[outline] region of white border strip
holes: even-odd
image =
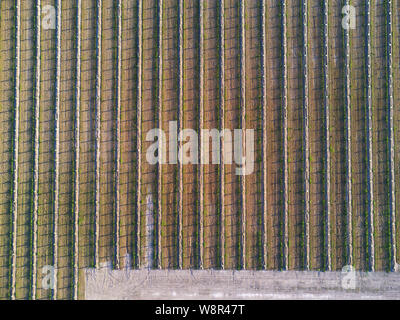
[[[329,92],[329,47],[328,43],[329,39],[329,30],[328,26],[329,22],[329,4],[328,0],[324,0],[324,35],[323,39],[324,61],[324,104],[325,126],[325,201],[325,211],[324,246],[325,254],[324,269],[329,272],[332,268],[331,263],[331,253],[330,220],[331,214],[330,210],[331,206],[330,201],[330,170],[331,166],[330,143],[330,115]]]
[[[41,60],[41,1],[37,0],[36,4],[35,19],[35,38],[36,36],[35,43],[36,47],[35,54],[35,61],[36,67],[34,89],[35,87],[34,104],[34,165],[33,188],[33,197],[32,220],[32,264],[31,295],[32,300],[36,300],[37,278],[37,243],[38,221],[38,201],[39,179],[39,145],[40,123],[40,102]]]
[[[310,165],[309,131],[309,123],[308,82],[308,28],[307,30],[308,22],[308,5],[307,0],[302,0],[302,5],[303,40],[303,142],[304,178],[304,255],[303,266],[305,270],[310,270],[310,243],[309,234],[310,228],[309,224],[310,218],[310,195],[309,191],[310,181]]]
[[[288,234],[288,148],[287,143],[288,139],[287,124],[287,94],[288,90],[287,85],[287,44],[286,7],[286,0],[282,0],[282,8],[281,15],[282,19],[281,23],[282,31],[282,85],[283,89],[282,94],[283,122],[283,160],[284,164],[283,175],[283,221],[282,220],[283,230],[282,235],[283,237],[281,245],[281,255],[282,259],[281,264],[281,270],[288,270],[288,241],[289,243]]]
[[[12,205],[11,209],[12,221],[12,236],[11,259],[11,299],[16,300],[16,279],[17,257],[17,232],[18,210],[18,182],[19,142],[19,128],[20,90],[20,54],[21,50],[20,46],[21,42],[21,27],[20,22],[21,18],[20,5],[20,0],[16,0],[15,5],[15,65],[14,74],[15,78],[14,99],[14,119],[13,142],[13,154],[12,173],[13,177],[12,192]]]
[[[79,173],[80,163],[80,110],[81,106],[80,101],[81,95],[81,91],[80,87],[81,83],[81,15],[82,5],[81,0],[77,0],[77,4],[76,37],[76,73],[75,96],[75,148],[74,180],[74,197],[73,201],[74,205],[74,226],[73,235],[74,243],[73,254],[74,258],[73,263],[73,299],[78,300],[78,289],[79,267],[79,207],[80,177]]]

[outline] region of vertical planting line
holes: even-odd
[[[95,206],[94,229],[95,227],[94,236],[94,267],[98,269],[99,263],[99,220],[100,198],[100,160],[101,138],[101,66],[102,52],[101,54],[102,46],[102,0],[97,0],[97,8],[96,31],[96,73],[95,96]]]
[[[179,0],[178,5],[178,133],[183,129],[183,62],[183,17],[184,11],[183,4],[183,0]],[[178,238],[177,249],[178,252],[177,257],[177,268],[182,269],[183,252],[182,241],[182,226],[183,204],[183,170],[182,161],[180,160],[178,162],[178,213],[177,222],[178,220],[177,229]],[[183,159],[182,158],[181,149],[181,144],[180,139],[178,139],[179,159]]]
[[[353,239],[352,234],[352,184],[351,155],[351,123],[350,80],[350,46],[349,29],[344,27],[345,64],[345,129],[346,151],[346,207],[347,217],[346,225],[347,223],[346,238],[346,265],[352,265],[353,261],[353,248],[352,243]],[[349,4],[349,0],[345,0],[345,5],[348,6]]]
[[[41,78],[40,74],[41,62],[41,43],[40,39],[41,35],[40,28],[41,30],[41,1],[37,0],[36,4],[35,19],[35,43],[36,47],[35,54],[35,72],[34,93],[35,91],[34,100],[34,151],[33,160],[34,164],[33,187],[32,220],[32,268],[31,272],[32,276],[31,283],[31,299],[36,300],[37,274],[37,240],[38,218],[38,200],[39,178],[39,134],[40,118],[39,120],[40,112],[40,82]]]
[[[158,10],[157,14],[158,28],[158,83],[157,100],[158,122],[158,126],[161,130],[162,126],[162,87],[163,81],[162,77],[163,73],[162,71],[163,67],[162,51],[163,21],[163,0],[158,0]],[[161,262],[162,257],[161,246],[161,223],[162,215],[161,217],[162,203],[162,164],[164,160],[163,157],[163,152],[160,152],[158,164],[157,187],[157,252],[157,268],[161,269]],[[162,142],[160,147],[162,149]]]
[[[331,165],[330,146],[330,117],[329,94],[329,62],[328,41],[329,37],[328,20],[329,4],[328,0],[324,0],[323,45],[324,63],[324,104],[325,126],[325,177],[324,175],[325,183],[325,204],[324,208],[325,212],[324,221],[325,226],[324,231],[324,252],[325,250],[324,269],[327,271],[331,271],[331,249],[330,226],[330,169]]]
[[[75,137],[74,146],[75,150],[74,169],[74,192],[73,201],[74,205],[73,210],[74,219],[73,234],[74,247],[73,248],[73,299],[78,300],[79,255],[79,194],[80,186],[79,181],[80,177],[79,173],[80,163],[80,105],[81,92],[80,90],[81,80],[81,0],[77,0],[76,37],[76,72],[75,95]]]
[[[263,145],[262,149],[263,159],[262,165],[263,169],[262,174],[262,195],[263,199],[262,206],[262,232],[261,241],[262,249],[261,247],[262,257],[261,261],[262,265],[262,269],[267,269],[267,200],[267,102],[266,98],[267,94],[266,85],[266,68],[267,64],[266,57],[267,55],[266,50],[266,0],[262,0],[261,7],[262,12],[261,15],[261,29],[262,34],[261,41],[261,73],[262,71],[261,80],[262,91],[261,94],[261,103],[263,112],[262,119],[262,125]]]
[[[202,162],[203,156],[204,158],[202,145],[203,143],[203,138],[201,132],[203,128],[204,118],[204,101],[203,96],[204,92],[203,88],[204,84],[204,58],[203,54],[204,48],[204,20],[203,16],[204,6],[204,0],[199,0],[199,22],[200,26],[199,41],[199,104],[199,125],[200,139],[199,144],[200,148],[199,152],[201,161],[200,160],[199,173],[199,189],[198,193],[199,197],[199,212],[198,249],[199,247],[198,256],[198,263],[199,269],[203,269],[203,259],[204,245],[203,241],[204,237],[204,230],[203,226],[204,214],[204,194],[203,196],[204,188],[204,175]]]
[[[395,206],[395,185],[394,180],[395,172],[394,165],[395,167],[394,150],[394,136],[393,113],[394,100],[393,95],[393,79],[392,60],[393,62],[392,54],[393,50],[392,45],[392,20],[392,0],[387,0],[387,40],[388,84],[388,120],[389,144],[388,148],[389,152],[389,206],[390,224],[389,228],[390,240],[390,270],[395,272],[396,266],[396,230],[395,228],[396,224],[395,213],[396,215]]]
[[[15,0],[15,62],[14,75],[15,79],[14,98],[14,117],[13,148],[12,172],[13,176],[12,193],[12,205],[11,209],[12,221],[12,236],[11,259],[11,299],[16,300],[16,280],[17,240],[17,231],[18,209],[18,175],[19,129],[19,118],[20,98],[19,94],[20,86],[20,39],[21,35],[20,24],[20,0]]]
[[[367,99],[366,112],[367,147],[367,201],[368,239],[368,260],[367,262],[369,271],[374,271],[374,219],[373,196],[373,173],[372,154],[373,150],[372,141],[372,100],[371,96],[372,92],[371,81],[371,13],[371,7],[370,0],[366,0],[366,59],[367,75],[366,79],[367,83],[366,88]]]
[[[310,154],[309,145],[309,119],[308,96],[308,31],[307,27],[308,21],[308,7],[307,0],[302,0],[302,12],[303,34],[303,142],[304,174],[304,224],[304,260],[303,262],[305,271],[310,269],[309,256],[310,256],[309,237],[309,230],[310,208],[309,202],[310,200],[309,189],[310,169],[309,158]]]
[[[121,42],[122,30],[122,17],[121,0],[117,0],[117,24],[116,22],[117,29],[116,31],[117,35],[117,50],[116,73],[116,115],[115,138],[115,164],[114,188],[115,192],[114,197],[114,222],[115,234],[114,243],[115,241],[114,250],[114,265],[118,270],[120,263],[120,190],[119,186],[120,184],[120,165],[121,157],[120,153],[121,147],[121,135],[120,131],[121,113],[121,66],[122,46]]]
[[[219,9],[220,39],[220,59],[219,63],[220,69],[220,86],[219,90],[220,110],[220,129],[222,133],[221,136],[220,173],[219,179],[220,191],[220,222],[219,220],[220,226],[220,237],[219,241],[220,251],[220,268],[224,270],[225,256],[225,184],[224,186],[225,178],[225,169],[224,171],[225,159],[224,155],[225,149],[224,144],[225,114],[224,110],[225,106],[225,59],[224,55],[225,51],[225,27],[224,20],[225,10],[224,6],[225,1],[221,0]]]
[[[242,142],[242,150],[245,151],[246,149],[246,140],[245,136],[246,128],[246,78],[245,74],[246,70],[246,60],[245,53],[246,55],[245,32],[245,1],[241,0],[240,3],[240,102],[241,116]],[[241,230],[240,245],[241,249],[240,256],[240,269],[246,269],[246,178],[246,172],[240,176],[241,192]]]
[[[282,26],[282,97],[283,119],[283,160],[284,164],[283,173],[283,212],[281,248],[281,269],[286,270],[288,269],[288,157],[287,134],[287,62],[287,56],[286,13],[286,0],[282,1],[281,20]]]
[[[139,268],[141,264],[140,260],[141,238],[141,226],[140,222],[141,210],[141,149],[142,129],[141,125],[142,119],[142,54],[142,22],[143,24],[142,15],[142,0],[137,0],[137,7],[138,13],[137,17],[138,21],[137,28],[137,86],[137,99],[136,128],[137,132],[136,141],[136,152],[137,156],[136,173],[136,204],[135,208],[136,214],[135,250],[136,256],[135,266]]]
[[[61,9],[61,0],[57,0],[56,5],[56,72],[55,76],[56,81],[55,86],[55,110],[54,117],[55,115],[54,124],[55,137],[54,148],[54,179],[53,186],[54,190],[53,201],[53,210],[54,214],[53,221],[53,255],[54,277],[54,288],[52,292],[53,298],[55,300],[57,299],[58,265],[58,230],[59,208],[59,144],[60,136],[59,131],[60,123],[59,119],[60,107],[60,89],[61,67]]]

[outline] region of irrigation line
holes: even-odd
[[[157,14],[158,28],[158,82],[157,101],[158,123],[158,127],[161,128],[162,126],[162,87],[163,81],[162,77],[163,73],[163,61],[162,57],[163,53],[162,43],[163,31],[163,0],[158,0],[158,10]],[[163,152],[160,152],[158,164],[157,183],[157,245],[157,268],[161,269],[162,262],[161,241],[161,221],[162,217],[161,213],[162,207],[162,162],[164,161],[163,156]],[[158,147],[162,148],[162,144]]]
[[[54,154],[54,179],[53,186],[54,190],[53,211],[54,216],[53,219],[53,256],[54,278],[54,286],[52,291],[53,299],[57,300],[58,278],[58,231],[59,209],[59,158],[60,122],[59,118],[60,114],[60,90],[61,68],[61,17],[62,7],[61,0],[57,0],[56,5],[56,72],[55,77],[56,81],[55,86],[55,110],[54,117],[55,115],[54,124],[55,137]]]
[[[18,180],[19,138],[19,129],[20,87],[20,67],[21,41],[20,8],[20,0],[16,0],[15,5],[15,62],[14,75],[15,79],[14,96],[14,110],[13,151],[12,176],[13,174],[12,195],[12,205],[11,209],[12,223],[12,230],[11,263],[11,277],[10,281],[11,285],[11,300],[16,300],[16,279],[17,257],[17,232],[18,210]]]
[[[392,66],[393,58],[393,52],[392,43],[393,39],[392,12],[392,0],[387,0],[387,50],[388,58],[387,56],[388,70],[388,116],[389,148],[388,146],[389,154],[389,206],[390,224],[389,228],[390,238],[390,271],[396,271],[396,229],[395,184],[394,180],[395,174],[395,168],[394,135],[393,112],[394,114],[393,79],[393,70]]]
[[[183,128],[183,85],[184,87],[183,78],[183,14],[184,16],[183,0],[179,0],[178,5],[178,129],[177,127],[179,133]],[[183,252],[182,239],[183,198],[183,167],[181,159],[182,159],[182,151],[180,139],[178,139],[179,156],[178,165],[178,195],[177,230],[178,238],[177,249],[178,253],[177,266],[178,269],[182,269]]]
[[[142,107],[142,26],[143,22],[142,17],[142,0],[137,0],[138,16],[137,15],[138,23],[137,28],[138,32],[137,45],[137,99],[136,128],[137,132],[136,141],[136,151],[137,155],[136,174],[136,221],[135,244],[136,261],[135,262],[136,268],[141,266],[140,252],[141,246],[141,220],[140,222],[141,212],[141,149],[142,129],[141,125],[142,121],[142,115],[141,111]]]
[[[73,213],[74,217],[73,236],[74,245],[73,250],[73,299],[78,300],[79,255],[79,196],[80,186],[79,182],[80,178],[79,172],[80,164],[80,112],[81,106],[80,102],[81,94],[80,88],[81,82],[81,8],[81,0],[77,0],[76,6],[77,4],[76,33],[76,72],[75,95],[75,122],[74,127],[75,133],[74,146],[75,150],[74,169],[74,196],[73,200],[74,206]]]
[[[199,100],[199,133],[204,125],[204,89],[203,91],[204,83],[204,58],[203,54],[204,48],[204,19],[203,15],[204,7],[204,0],[199,0],[199,25],[200,30],[199,37]],[[204,219],[204,194],[203,196],[204,188],[204,176],[203,165],[198,166],[199,170],[199,193],[199,215],[198,246],[199,250],[198,255],[198,265],[199,269],[203,269],[204,235],[204,229],[203,225]],[[201,147],[203,144],[203,138],[201,133],[200,138],[199,144],[200,148],[200,159],[203,159],[203,148]]]
[[[330,144],[330,116],[329,93],[329,48],[328,43],[329,35],[328,22],[329,4],[328,0],[324,0],[324,5],[323,48],[324,55],[323,59],[324,67],[324,104],[325,126],[325,177],[324,175],[325,183],[324,187],[325,195],[325,204],[324,208],[325,212],[324,221],[324,252],[325,250],[324,269],[327,271],[331,271],[331,258],[330,217],[331,216],[330,209],[330,169],[331,165]]]
[[[246,55],[245,30],[245,1],[241,0],[240,3],[240,98],[241,120],[241,124],[243,135],[245,135],[246,129],[246,60],[245,53]],[[241,249],[240,256],[240,269],[246,269],[246,177],[246,171],[244,174],[240,176],[241,192],[241,230],[240,245]],[[246,150],[246,140],[245,136],[242,136],[242,151]]]
[[[100,199],[100,161],[101,139],[101,66],[102,52],[101,54],[102,46],[102,0],[97,0],[96,40],[96,71],[95,94],[95,205],[94,228],[95,228],[94,235],[94,267],[99,268],[99,221]]]
[[[352,265],[353,261],[352,230],[352,181],[351,158],[351,112],[350,89],[351,91],[350,82],[350,45],[349,32],[348,28],[344,29],[345,61],[345,122],[346,160],[346,210],[347,214],[346,229],[346,265]],[[349,4],[349,0],[345,0],[345,5],[348,6]]]
[[[117,24],[116,22],[117,29],[116,31],[117,35],[117,50],[116,73],[116,111],[115,118],[116,116],[115,137],[115,166],[114,186],[115,192],[114,197],[114,226],[115,230],[114,241],[114,267],[119,270],[120,262],[120,173],[121,151],[121,125],[120,127],[121,119],[121,68],[122,46],[121,38],[122,36],[122,15],[121,0],[117,0]]]
[[[284,164],[283,173],[283,212],[282,227],[281,252],[281,269],[286,270],[288,269],[288,199],[288,167],[287,124],[287,92],[288,94],[287,85],[287,43],[286,8],[286,0],[282,1],[282,9],[281,13],[282,21],[282,44],[282,92],[283,130],[283,160]]]
[[[37,241],[38,219],[38,201],[39,179],[39,147],[40,113],[40,85],[41,77],[40,73],[41,63],[41,12],[41,1],[37,0],[36,4],[35,19],[35,44],[36,48],[35,53],[35,72],[34,93],[35,91],[34,100],[34,133],[33,131],[34,139],[33,162],[34,170],[33,181],[32,218],[31,216],[32,222],[32,263],[31,276],[32,274],[31,283],[31,299],[36,300],[37,276]]]
[[[262,34],[261,41],[261,73],[262,71],[261,82],[262,89],[261,96],[261,103],[263,112],[262,121],[262,136],[263,134],[262,149],[263,158],[262,167],[262,175],[263,173],[262,182],[262,194],[263,198],[262,209],[262,230],[261,241],[262,249],[261,247],[262,257],[261,261],[262,263],[262,269],[265,270],[267,269],[267,200],[267,133],[267,103],[266,76],[267,72],[266,68],[267,64],[266,55],[267,57],[266,38],[266,0],[262,0],[261,7],[261,29]]]
[[[219,9],[220,41],[220,59],[219,63],[220,69],[220,83],[219,92],[220,112],[219,117],[220,115],[220,128],[221,132],[224,132],[225,126],[225,111],[224,113],[225,105],[225,56],[224,58],[225,50],[225,26],[224,22],[225,8],[225,0],[221,0]],[[221,147],[220,162],[221,162],[219,174],[220,197],[219,201],[220,201],[219,207],[220,213],[219,221],[220,227],[219,233],[220,237],[219,241],[220,253],[220,268],[223,269],[225,268],[225,177],[225,167],[224,169],[225,159],[224,154],[225,150],[224,143],[224,136],[222,133],[221,138]]]
[[[366,69],[367,75],[366,79],[367,83],[366,88],[366,93],[367,97],[366,102],[366,119],[367,141],[367,212],[368,234],[368,267],[369,271],[374,271],[375,260],[374,257],[374,223],[373,192],[373,158],[372,151],[373,153],[372,136],[372,98],[371,75],[371,5],[370,0],[366,0]]]
[[[304,262],[303,260],[304,268],[307,272],[310,268],[309,256],[310,256],[309,224],[310,216],[310,196],[309,192],[310,178],[310,167],[309,158],[310,154],[309,143],[309,114],[308,91],[308,28],[307,30],[308,22],[308,9],[307,0],[302,0],[302,12],[303,34],[303,147],[304,169],[304,224]]]

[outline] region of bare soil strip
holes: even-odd
[[[34,30],[33,19],[35,12],[35,8],[34,3],[25,2],[21,2],[20,12],[21,12],[20,26],[21,30],[20,47],[21,51],[20,60],[20,107],[19,130],[19,144],[18,157],[19,161],[18,178],[18,217],[17,226],[16,289],[16,299],[29,299],[31,290],[31,252],[32,247],[31,240],[31,216],[32,202],[31,191],[33,176],[33,145],[32,132],[34,123],[32,122],[33,116],[33,110],[32,106],[34,90],[33,92],[34,64],[34,49],[35,51],[34,33],[29,31]]]
[[[74,195],[75,186],[73,182],[76,178],[74,174],[75,168],[75,149],[76,127],[75,118],[79,108],[76,108],[77,63],[76,38],[77,31],[76,6],[72,3],[63,3],[61,21],[60,66],[59,103],[59,159],[58,163],[59,177],[59,204],[58,213],[59,217],[58,222],[58,271],[57,273],[58,293],[57,299],[72,299],[74,295],[75,269],[75,251],[74,247],[75,229],[75,212],[77,216],[79,211],[75,211],[74,205],[75,202]]]
[[[309,236],[310,246],[309,266],[311,270],[324,270],[326,266],[325,228],[326,218],[326,197],[327,193],[326,180],[326,165],[328,160],[326,157],[326,150],[329,150],[329,142],[325,139],[326,135],[325,129],[327,124],[325,118],[329,111],[327,113],[327,94],[325,85],[329,79],[325,79],[326,72],[328,72],[324,54],[324,38],[328,36],[323,33],[324,17],[324,3],[313,3],[309,2],[308,11],[308,84],[309,110],[309,153],[308,157],[309,169],[309,184],[310,192],[309,196],[310,204]]]
[[[330,118],[329,135],[330,142],[329,151],[331,159],[331,169],[329,173],[331,179],[329,192],[331,196],[330,199],[331,206],[330,223],[331,250],[332,270],[340,270],[346,263],[345,259],[346,253],[345,239],[346,229],[346,198],[346,142],[345,113],[346,97],[345,99],[346,86],[344,70],[346,70],[345,65],[345,50],[343,38],[342,17],[341,9],[342,0],[335,0],[330,3],[328,15],[328,52],[329,68],[328,72],[329,90],[329,114]]]
[[[183,40],[181,48],[183,55],[182,86],[183,126],[184,129],[194,129],[200,135],[200,98],[201,94],[200,85],[200,75],[201,70],[200,61],[200,2],[196,0],[183,1],[183,17],[182,15]],[[199,236],[202,232],[200,225],[200,220],[201,210],[199,210],[200,196],[202,192],[200,176],[199,172],[203,166],[188,164],[182,167],[183,179],[181,187],[183,204],[182,219],[182,268],[199,268],[202,263],[200,248],[203,244]],[[197,155],[199,157],[199,151]]]
[[[14,102],[13,98],[14,94],[14,66],[15,43],[14,36],[15,12],[12,0],[7,0],[0,3],[1,8],[0,27],[1,25],[0,44],[0,87],[2,94],[0,98],[1,107],[0,114],[0,149],[1,153],[0,164],[0,214],[1,218],[0,223],[0,237],[2,245],[0,248],[0,278],[0,298],[5,299],[10,299],[10,274],[11,270],[10,265],[11,261],[10,257],[11,239],[11,217],[10,213],[11,209],[12,171],[12,151],[11,147],[13,139],[12,133],[13,131],[13,110]]]
[[[203,94],[204,98],[203,127],[205,129],[219,128],[219,112],[220,114],[219,95],[219,52],[218,47],[220,39],[218,35],[219,29],[219,9],[220,1],[216,0],[210,1],[202,1],[204,5],[203,21],[204,27],[204,47],[203,51],[204,59],[204,85]],[[204,187],[203,224],[204,233],[202,247],[203,245],[203,265],[205,269],[214,268],[218,268],[220,262],[219,255],[221,250],[219,236],[220,225],[219,221],[220,217],[220,196],[221,190],[219,180],[219,170],[222,166],[210,164],[203,166]]]
[[[120,195],[120,237],[119,242],[120,267],[140,267],[140,211],[141,193],[139,193],[141,180],[141,122],[141,76],[142,20],[142,1],[137,1],[123,0],[121,4],[122,8],[121,43],[122,52],[121,53],[121,89],[120,142],[120,173],[119,177],[120,189],[119,191]],[[127,261],[123,260],[127,254],[131,258],[132,266],[126,266]]]
[[[170,136],[169,121],[177,121],[179,126],[179,65],[178,34],[179,30],[178,21],[179,9],[177,4],[172,0],[163,0],[162,39],[162,105],[161,128],[165,132],[168,146],[170,141],[169,136]],[[161,239],[162,251],[162,268],[180,268],[179,261],[179,180],[180,165],[166,164],[162,166],[162,235]],[[167,153],[168,158],[171,153]]]
[[[158,65],[160,57],[158,54],[160,48],[158,45],[159,36],[158,13],[158,7],[159,1],[154,0],[152,1],[146,1],[142,3],[143,34],[142,43],[142,77],[141,81],[142,85],[141,96],[142,103],[141,122],[142,135],[141,136],[141,183],[140,222],[138,226],[140,229],[140,238],[141,248],[145,248],[150,245],[146,243],[146,218],[145,213],[147,209],[146,199],[148,195],[152,194],[155,204],[155,218],[154,220],[157,225],[154,236],[155,258],[156,264],[152,267],[158,267],[160,262],[159,247],[160,249],[159,236],[160,232],[159,225],[159,215],[160,209],[158,200],[159,182],[158,167],[155,165],[150,165],[146,159],[146,151],[153,142],[146,142],[146,136],[147,132],[152,129],[158,127],[158,109],[159,105],[158,94],[159,83],[158,72]],[[138,254],[141,262],[145,257],[145,250],[142,249]]]
[[[366,34],[365,1],[351,1],[351,4],[356,8],[357,28],[353,30],[350,29],[350,57],[351,71],[350,75],[351,83],[350,89],[351,121],[351,136],[350,134],[352,162],[351,160],[352,194],[352,226],[353,260],[351,264],[358,270],[364,270],[367,265],[367,231],[365,227],[367,223],[368,209],[367,161],[366,113],[365,111],[366,101],[366,61],[365,57],[366,53],[366,43],[365,45]]]
[[[390,130],[389,119],[390,109],[388,93],[388,85],[387,40],[386,34],[387,30],[387,23],[386,5],[378,1],[371,1],[371,37],[370,48],[371,56],[370,61],[371,65],[370,70],[372,113],[372,141],[373,157],[372,162],[373,174],[373,199],[374,211],[373,222],[371,225],[372,229],[368,230],[369,235],[375,240],[374,257],[376,259],[370,261],[371,265],[369,270],[384,271],[390,271],[391,267],[390,254],[391,243],[390,234],[390,158],[390,143],[389,139],[390,135]]]
[[[284,268],[284,246],[283,239],[284,199],[284,147],[282,142],[284,137],[283,130],[284,109],[283,100],[283,67],[282,63],[283,59],[282,42],[284,39],[282,36],[282,17],[281,13],[282,7],[279,3],[268,1],[266,4],[266,13],[265,39],[267,46],[265,61],[266,59],[266,78],[265,82],[266,90],[265,103],[267,108],[266,113],[265,128],[268,141],[265,152],[266,154],[266,181],[267,189],[264,191],[267,193],[266,224],[266,245],[267,255],[266,268],[278,270],[276,269]]]
[[[242,125],[242,130],[247,129],[254,130],[254,136],[255,140],[254,147],[254,171],[245,177],[245,193],[246,197],[245,201],[246,211],[241,214],[245,214],[245,219],[243,228],[246,235],[245,240],[245,260],[244,269],[259,269],[265,267],[265,262],[263,244],[265,244],[262,223],[264,219],[263,214],[263,171],[263,132],[263,115],[265,98],[262,100],[263,85],[262,80],[262,45],[260,40],[262,39],[261,18],[262,11],[261,2],[251,2],[244,1],[245,11],[244,16],[246,20],[243,27],[245,34],[244,38],[245,42],[245,63],[243,64],[245,76],[245,107],[240,111],[245,112],[245,125]],[[245,131],[243,131],[243,140],[245,137]],[[251,147],[247,144],[246,148]]]
[[[95,163],[96,159],[95,142],[95,129],[96,65],[96,0],[90,1],[82,1],[81,34],[82,34],[81,45],[81,93],[80,102],[81,106],[80,115],[80,151],[79,160],[80,164],[79,181],[79,215],[78,219],[79,229],[79,269],[95,265],[95,220],[95,192],[96,188],[95,181]],[[82,283],[84,277],[84,273],[80,272],[78,283]],[[82,296],[81,286],[79,289],[79,298],[83,297]]]
[[[303,147],[303,119],[304,115],[302,106],[303,102],[303,87],[302,56],[302,28],[301,1],[297,0],[288,0],[287,5],[287,78],[288,92],[287,101],[288,105],[287,112],[288,128],[287,126],[288,164],[288,213],[289,255],[288,268],[297,270],[305,267],[304,262],[305,235],[304,234],[304,183],[303,166],[304,160]]]
[[[55,99],[56,73],[53,71],[56,70],[56,30],[52,29],[46,29],[42,27],[41,34],[41,74],[40,103],[39,164],[38,214],[37,259],[37,299],[48,299],[53,297],[52,290],[47,289],[42,286],[43,276],[42,271],[45,271],[44,267],[49,266],[54,266],[54,208],[55,182],[54,178],[55,150]],[[55,7],[55,1],[46,3]]]
[[[225,123],[225,128],[229,129],[233,132],[234,129],[240,128],[241,122],[240,111],[241,104],[240,55],[240,29],[239,18],[240,20],[239,0],[226,0],[224,13],[225,21],[225,46],[224,50],[225,58],[225,115],[224,119]],[[235,269],[241,267],[241,261],[240,257],[241,249],[241,193],[240,177],[235,174],[236,164],[225,165],[225,197],[224,201],[225,213],[225,263],[224,267],[227,269]],[[228,157],[232,156],[232,160],[234,155],[227,155]]]
[[[115,248],[115,238],[114,234],[116,229],[114,205],[115,199],[115,172],[116,150],[115,146],[116,100],[116,63],[117,59],[115,26],[116,24],[116,2],[111,0],[102,0],[102,14],[99,16],[102,18],[101,47],[101,93],[100,97],[101,113],[99,114],[100,126],[100,155],[99,160],[100,172],[99,183],[100,181],[99,216],[99,263],[113,262],[114,267],[116,253]]]

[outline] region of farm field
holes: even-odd
[[[400,232],[400,2],[391,0],[282,0],[76,0],[2,0],[0,7],[0,244],[0,299],[84,299],[86,268],[143,269],[190,269],[340,271],[350,264],[358,271],[398,271]],[[236,135],[235,129],[254,130],[254,144]],[[346,4],[354,11],[355,25],[344,23]],[[151,163],[149,154],[162,139],[163,148],[153,153],[159,161]],[[182,163],[182,159],[198,159],[209,158],[209,163]],[[162,129],[164,136],[151,137],[152,129]],[[237,175],[245,159],[248,174]],[[192,138],[198,140],[195,148],[187,148]],[[201,135],[201,129],[209,129],[209,135]],[[243,147],[242,154],[236,155],[237,146]],[[244,151],[252,151],[252,160]]]

